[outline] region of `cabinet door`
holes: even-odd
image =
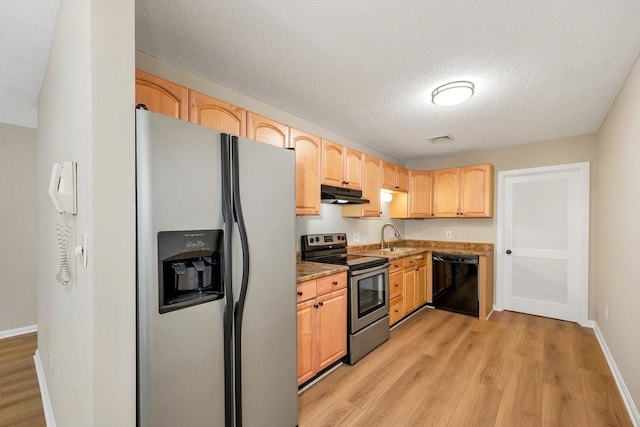
[[[363,205],[363,216],[368,217],[380,217],[380,171],[379,169],[380,161],[376,158],[364,155],[364,160],[363,198],[370,200],[368,204]]]
[[[404,270],[404,285],[403,289],[404,311],[405,315],[415,310],[416,306],[416,280],[415,282],[416,275],[415,268],[412,268]]]
[[[381,161],[381,187],[385,189],[392,190],[396,189],[395,177],[396,165],[383,161]]]
[[[411,171],[409,177],[409,218],[430,218],[433,216],[432,205],[432,171]]]
[[[389,277],[389,299],[393,299],[401,295],[403,290],[403,271],[397,271],[390,274]]]
[[[472,217],[493,217],[494,171],[493,165],[488,164],[475,166],[465,167],[460,169],[460,211],[463,216]]]
[[[140,70],[136,70],[135,85],[135,99],[136,105],[140,104],[144,104],[150,111],[183,120],[188,120],[188,89],[185,87],[166,80]]]
[[[342,187],[344,182],[344,174],[343,167],[344,163],[343,154],[344,147],[342,145],[323,139],[322,140],[322,164],[321,183],[327,185]]]
[[[452,168],[433,171],[433,212],[436,217],[457,217],[459,212],[459,168]]]
[[[316,374],[317,356],[317,346],[316,303],[316,299],[297,304],[297,356],[298,378],[298,385],[312,378]]]
[[[417,266],[415,279],[416,283],[416,307],[422,306],[422,305],[427,302],[427,269],[426,265],[422,265],[418,267]]]
[[[397,323],[404,315],[403,299],[402,295],[390,301],[390,310],[389,319],[390,325]]]
[[[190,110],[189,121],[198,124],[219,130],[219,131],[233,135],[245,137],[246,133],[246,110],[236,106],[192,90],[189,91],[190,105]]]
[[[319,215],[320,203],[320,170],[321,142],[320,138],[303,132],[293,128],[290,129],[290,146],[295,149],[296,169],[296,215]]]
[[[344,186],[351,189],[362,190],[363,186],[363,154],[360,152],[347,147],[344,148]]]
[[[247,138],[273,145],[278,147],[285,148],[287,145],[289,138],[289,126],[283,124],[268,118],[256,114],[251,112],[247,112],[247,130],[246,134]]]
[[[395,189],[399,191],[407,192],[409,188],[409,174],[408,170],[400,167],[396,166]]]
[[[318,343],[318,370],[322,370],[345,355],[347,348],[347,290],[343,289],[317,298],[318,307],[317,311]]]

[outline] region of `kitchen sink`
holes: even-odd
[[[414,251],[415,251],[415,248],[403,247],[389,247],[391,248],[386,248],[378,250],[381,252],[387,252],[406,253]]]

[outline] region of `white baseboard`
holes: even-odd
[[[41,395],[46,424],[47,427],[56,427],[55,419],[54,418],[50,400],[47,386],[46,381],[44,369],[41,362],[39,351],[37,349],[33,357],[36,369],[37,376]]]
[[[614,359],[602,334],[597,322],[591,321],[595,334],[604,353],[617,385],[629,414],[634,427],[640,427],[640,414],[621,375],[620,371],[618,369]]]
[[[10,330],[0,331],[0,339],[8,338],[21,335],[30,333],[37,332],[37,325],[29,325],[31,326],[27,326]]]

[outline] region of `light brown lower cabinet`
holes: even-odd
[[[426,303],[431,301],[431,292],[430,279],[428,281],[430,260],[430,253],[426,252],[421,254],[401,258],[390,262],[389,286],[390,304],[390,325],[394,324]]]
[[[346,355],[347,347],[347,288],[346,290],[347,277],[346,272],[320,278],[316,280],[298,283],[297,288],[297,338],[298,360],[298,385],[309,380],[322,370]]]

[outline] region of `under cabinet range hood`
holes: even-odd
[[[321,185],[321,202],[331,204],[364,204],[369,203],[369,199],[363,199],[361,190],[350,189],[325,185]]]

